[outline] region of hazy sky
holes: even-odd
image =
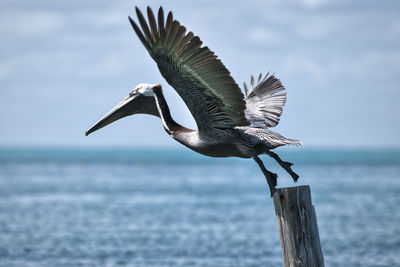
[[[159,74],[157,67],[134,33],[127,19],[128,15],[134,16],[134,5],[144,9],[148,4],[155,10],[163,3],[164,11],[172,10],[175,18],[196,34],[221,58],[239,85],[251,75],[270,70],[279,76],[287,89],[288,97],[280,124],[274,129],[289,138],[301,139],[307,147],[357,147],[400,146],[400,90],[400,1],[326,1],[316,0],[292,1],[52,1],[27,1],[1,0],[0,5],[0,140],[0,145],[100,146],[179,146],[163,130],[158,118],[142,115],[127,117],[85,138],[85,131],[139,83],[162,83],[174,118],[181,124],[195,129],[195,123],[185,105]]]

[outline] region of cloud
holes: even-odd
[[[340,60],[336,60],[331,62],[330,66],[328,66],[329,72],[335,76],[345,75],[350,76],[354,79],[363,80],[377,80],[392,79],[398,77],[398,73],[400,64],[400,51],[371,50],[359,55]]]
[[[314,8],[314,7],[318,7],[328,2],[327,0],[302,0],[301,2],[307,7]]]
[[[324,80],[327,74],[324,67],[313,58],[295,55],[285,56],[283,60],[283,69],[287,74],[292,75],[302,75],[305,77],[309,77],[316,82],[320,82]]]
[[[15,64],[12,62],[4,62],[4,61],[0,63],[0,81],[3,81],[15,72],[17,68],[16,64]]]
[[[323,61],[317,59],[311,56],[308,57],[296,54],[285,56],[282,63],[284,72],[291,75],[302,75],[310,78],[315,82],[331,82],[340,79],[350,79],[358,82],[367,80],[371,82],[387,79],[395,79],[398,75],[398,68],[400,65],[400,51],[395,51],[391,52],[383,50],[373,50],[360,54],[347,56],[338,58],[334,56],[325,58]]]
[[[315,40],[325,40],[327,39],[338,31],[340,31],[340,27],[335,19],[330,18],[326,16],[313,16],[315,17],[310,17],[298,23],[295,27],[295,31],[301,38]]]
[[[400,23],[398,17],[399,4],[392,2],[355,1],[305,0],[301,2],[283,1],[255,1],[245,2],[213,1],[185,2],[173,0],[168,2],[156,1],[147,2],[140,0],[139,6],[144,13],[147,3],[155,10],[163,3],[165,13],[172,9],[175,17],[190,30],[199,35],[206,45],[216,52],[238,80],[248,80],[249,75],[269,68],[293,88],[287,107],[297,114],[292,118],[286,117],[281,127],[301,126],[298,118],[308,118],[312,112],[315,123],[304,131],[313,133],[308,138],[311,142],[323,133],[320,127],[356,113],[367,105],[383,111],[391,103],[385,100],[377,102],[374,94],[377,87],[382,92],[389,93],[393,109],[397,107],[393,102],[400,97],[396,86],[399,82],[398,71],[400,67]],[[181,121],[188,121],[191,116],[180,99],[161,77],[156,66],[133,32],[127,20],[127,15],[135,16],[134,7],[138,2],[85,1],[81,2],[40,0],[33,2],[21,0],[0,2],[0,32],[2,36],[0,70],[1,91],[0,106],[13,105],[21,118],[27,121],[34,121],[45,110],[57,110],[67,117],[72,106],[78,108],[85,117],[74,114],[68,129],[64,129],[63,123],[59,122],[60,139],[75,144],[81,139],[62,136],[66,132],[82,132],[73,125],[84,125],[127,93],[130,87],[140,82],[161,82],[166,88],[167,99]],[[315,109],[330,109],[325,104],[317,107],[315,103],[326,103],[324,99],[335,97],[336,92],[350,96],[359,96],[361,89],[365,96],[362,101],[342,108],[328,118],[323,118]],[[13,123],[12,116],[18,116],[10,112],[8,121],[0,117],[0,122],[4,127],[2,142],[22,142],[24,137],[16,135],[18,129]],[[45,126],[58,122],[54,115],[49,112],[40,127],[30,123],[31,141],[39,138],[52,140]],[[351,142],[351,132],[366,126],[357,120],[353,125],[348,121],[350,140],[342,140],[337,136],[329,136],[333,143]],[[90,115],[83,99],[93,99],[95,93],[95,99]],[[164,133],[160,130],[148,133],[150,139],[158,139]],[[378,135],[377,130],[389,134],[394,130],[384,128],[371,131],[370,135]],[[389,120],[396,121],[396,111],[384,115]],[[110,134],[103,143],[110,144],[115,141]],[[126,142],[134,145],[135,140],[127,137]]]
[[[279,44],[282,40],[282,39],[281,35],[271,29],[259,27],[254,27],[248,31],[247,36],[248,40],[252,43],[261,45],[268,44]]]
[[[47,35],[55,32],[60,31],[65,22],[64,17],[60,13],[49,11],[37,11],[33,12],[29,11],[8,11],[6,12],[2,12],[0,19],[0,35],[5,36],[10,35],[20,37],[37,37],[40,35]]]
[[[397,36],[400,36],[400,20],[396,18],[395,20],[394,18],[387,32],[387,36],[389,39],[393,39],[398,42],[400,41],[400,38]]]

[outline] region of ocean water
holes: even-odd
[[[187,150],[87,149],[26,149],[2,148],[0,152],[0,266],[283,266],[282,256],[273,205],[264,177],[254,161],[239,159],[216,159],[204,157]],[[321,240],[326,266],[400,266],[400,150],[312,150],[296,149],[290,151],[276,150],[281,157],[294,163],[294,169],[300,176],[299,184],[309,184],[317,216]],[[279,187],[295,185],[287,174],[272,160],[262,157],[267,167],[279,175],[278,182]]]

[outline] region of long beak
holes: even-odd
[[[85,136],[87,136],[91,133],[106,126],[111,123],[119,119],[129,115],[133,115],[129,111],[128,105],[138,96],[136,95],[131,95],[133,96],[128,96],[126,97],[118,104],[112,109],[95,124],[88,130],[85,132]]]

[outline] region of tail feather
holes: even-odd
[[[253,127],[243,126],[245,127],[237,127],[238,129],[242,129],[244,132],[250,136],[257,137],[257,142],[261,142],[263,143],[270,149],[286,145],[292,145],[299,146],[303,143],[299,140],[295,140],[286,138],[283,136],[275,132],[268,129],[263,128]]]
[[[299,146],[303,145],[302,141],[298,140],[286,139],[289,141],[291,142],[287,144],[289,145],[292,145]]]

